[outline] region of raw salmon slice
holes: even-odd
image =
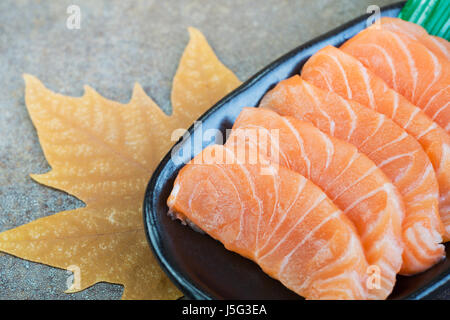
[[[388,17],[384,17],[379,20],[382,28],[394,32],[407,36],[414,40],[418,41],[425,46],[435,54],[440,57],[444,59],[450,59],[450,43],[446,40],[442,38],[435,36],[429,35],[425,29],[421,26],[417,24],[397,18]]]
[[[448,132],[450,132],[450,62],[446,59],[441,59],[419,42],[413,40],[409,37],[380,28],[381,29],[367,28],[342,45],[341,50],[355,57],[381,78],[392,88],[404,96],[415,105],[419,107],[432,119]]]
[[[326,133],[351,143],[372,160],[391,180],[403,197],[405,206],[405,218],[403,224],[403,237],[404,247],[401,274],[414,274],[425,270],[442,259],[445,253],[442,238],[443,229],[438,210],[438,199],[439,195],[438,186],[432,165],[419,143],[391,120],[379,113],[353,101],[347,100],[332,92],[326,91],[312,85],[303,80],[298,75],[281,82],[262,99],[261,106],[276,111],[282,115],[294,117],[301,120],[309,121]]]
[[[263,169],[271,169],[272,174],[261,174],[263,165],[237,162],[230,150],[220,145],[214,145],[206,148],[181,170],[177,177],[167,203],[170,209],[182,219],[188,219],[211,236],[223,243],[226,248],[254,261],[270,276],[279,280],[288,288],[308,299],[367,299],[365,287],[367,264],[359,238],[352,223],[326,196],[321,189],[299,174],[285,168],[265,164]],[[270,235],[270,240],[263,244],[261,239],[264,234]],[[271,228],[274,223],[278,228]],[[204,159],[211,159],[205,163]]]
[[[356,101],[389,117],[418,141],[426,152],[433,165],[439,185],[440,198],[439,202],[441,219],[445,228],[444,241],[450,240],[450,136],[438,125],[434,122],[421,110],[395,91],[389,88],[384,81],[362,65],[357,59],[332,46],[328,46],[313,55],[302,68],[302,78],[320,88],[334,92],[345,98]]]
[[[282,166],[299,173],[320,187],[326,194],[347,216],[355,224],[363,246],[367,262],[371,265],[377,266],[381,277],[380,288],[372,288],[369,292],[370,299],[385,299],[391,292],[402,263],[402,254],[403,248],[401,227],[404,215],[403,202],[396,189],[382,171],[366,156],[358,152],[355,146],[341,140],[328,136],[310,123],[290,117],[283,117],[270,110],[258,108],[244,108],[235,122],[231,133],[225,145],[231,149],[247,144],[251,154],[264,154],[272,162],[278,163]],[[265,235],[261,243],[270,243],[270,236]],[[277,224],[273,222],[268,224],[270,230],[277,228]]]

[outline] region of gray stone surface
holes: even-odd
[[[395,2],[391,0],[280,0],[246,1],[241,0],[215,1],[105,1],[45,1],[1,0],[0,5],[0,231],[7,230],[38,218],[83,205],[80,201],[62,192],[38,185],[29,178],[28,173],[43,173],[49,170],[24,104],[24,84],[21,74],[25,72],[35,75],[53,90],[68,95],[81,96],[84,84],[89,84],[108,98],[124,102],[130,98],[133,85],[137,80],[165,111],[170,111],[170,94],[171,84],[179,59],[188,40],[187,26],[195,26],[203,32],[222,61],[244,80],[281,55],[300,44],[364,13],[369,4],[383,5]],[[0,254],[0,299],[120,299],[122,291],[121,286],[102,283],[76,294],[64,294],[68,274],[61,270]],[[75,4],[81,8],[81,30],[70,30],[66,28],[67,6]]]

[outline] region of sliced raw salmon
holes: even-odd
[[[445,59],[450,59],[450,43],[446,40],[442,38],[435,36],[429,35],[425,29],[421,26],[417,24],[397,18],[388,17],[384,17],[379,20],[382,28],[394,32],[410,37],[412,40],[416,40],[420,42],[435,54]]]
[[[206,148],[179,172],[167,202],[170,210],[182,219],[188,219],[211,236],[223,243],[226,248],[254,261],[270,276],[279,280],[287,287],[307,299],[367,299],[365,287],[367,264],[360,241],[353,224],[327,197],[320,188],[299,174],[283,167],[276,167],[269,164],[264,165],[264,169],[271,169],[272,174],[261,174],[263,165],[242,163],[233,158],[234,154],[224,146],[216,145]],[[270,235],[270,240],[262,241],[262,235]],[[203,156],[213,160],[205,163]]]
[[[421,109],[410,103],[407,99],[388,87],[384,81],[366,68],[355,58],[334,47],[329,46],[324,48],[312,56],[303,67],[302,74],[303,79],[323,89],[335,92],[345,98],[356,101],[387,116],[404,129],[420,143],[427,154],[433,165],[439,185],[440,199],[440,215],[445,228],[444,241],[450,240],[450,136],[438,125],[429,118]]]
[[[356,146],[358,150],[368,156],[391,180],[403,197],[405,206],[405,218],[403,224],[403,240],[404,244],[402,274],[414,274],[427,269],[444,257],[444,247],[441,243],[442,239],[443,227],[438,210],[439,191],[434,171],[429,159],[418,142],[392,121],[383,115],[356,102],[345,99],[335,93],[323,90],[308,83],[297,76],[281,82],[262,99],[261,106],[276,111],[282,115],[294,117],[301,120],[309,121],[326,133],[349,142]]]
[[[327,135],[310,123],[290,117],[283,117],[270,110],[258,108],[244,108],[235,122],[231,133],[225,145],[231,149],[247,144],[251,153],[264,155],[273,162],[299,173],[320,187],[326,194],[348,217],[355,224],[363,246],[367,262],[371,265],[378,267],[380,278],[380,287],[369,290],[369,297],[373,299],[385,299],[391,292],[402,263],[402,254],[403,248],[401,227],[404,215],[403,201],[397,190],[386,176],[371,160],[361,153],[351,144]],[[265,237],[264,243],[270,242],[271,237]],[[269,223],[269,227],[275,228],[275,223]]]
[[[407,36],[380,28],[367,28],[342,45],[341,50],[355,57],[381,78],[392,88],[404,96],[415,105],[419,107],[432,119],[448,132],[450,132],[450,62],[437,56],[418,41],[413,40]]]

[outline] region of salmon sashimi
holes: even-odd
[[[356,101],[389,117],[419,142],[427,154],[433,165],[439,185],[440,199],[440,215],[445,228],[444,241],[450,240],[450,136],[438,125],[434,122],[421,110],[395,91],[389,88],[384,81],[362,65],[357,59],[332,46],[328,46],[313,55],[302,68],[302,78],[320,88],[334,92],[347,99]]]
[[[286,168],[264,164],[265,169],[271,169],[272,174],[261,174],[263,164],[250,164],[237,161],[232,151],[221,145],[214,145],[206,148],[189,163],[180,170],[167,203],[171,211],[183,220],[187,219],[224,245],[227,249],[238,253],[256,262],[267,274],[283,283],[288,288],[308,299],[367,299],[365,287],[367,264],[361,244],[354,225],[327,197],[321,189],[301,175]],[[271,236],[267,242],[262,238]]]
[[[442,38],[435,36],[429,35],[425,29],[421,26],[415,23],[410,22],[402,19],[389,17],[382,17],[379,21],[382,28],[394,32],[407,36],[414,40],[418,41],[425,46],[435,54],[440,57],[446,59],[450,59],[450,42]]]
[[[443,227],[438,210],[439,189],[434,171],[429,159],[419,143],[391,120],[385,116],[354,101],[347,100],[332,92],[323,90],[306,82],[297,75],[281,82],[262,99],[260,107],[269,108],[285,116],[290,116],[311,122],[322,131],[333,136],[351,143],[372,160],[391,180],[403,197],[405,208],[405,217],[403,223],[403,239],[404,247],[401,274],[414,274],[425,270],[445,257],[444,247],[441,243],[442,239]]]
[[[404,96],[415,105],[419,107],[433,120],[450,133],[450,61],[446,59],[441,59],[419,42],[401,34],[382,29],[369,28],[362,31],[354,37],[343,44],[340,48],[345,52],[355,57],[373,72],[380,77],[392,88]]]
[[[244,108],[235,122],[231,134],[226,143],[227,148],[240,147],[246,143],[253,154],[262,154],[273,162],[299,173],[320,187],[326,194],[347,216],[355,224],[363,246],[367,262],[380,270],[380,287],[369,289],[369,299],[385,299],[391,292],[402,263],[402,254],[403,248],[401,227],[404,215],[403,200],[396,189],[382,171],[369,159],[349,143],[327,135],[310,123],[290,117],[283,117],[270,110],[258,108]],[[270,237],[264,241],[270,241]]]

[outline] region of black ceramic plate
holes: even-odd
[[[171,279],[188,298],[201,299],[301,299],[296,294],[285,288],[282,284],[268,276],[253,262],[225,249],[221,243],[204,234],[199,233],[168,217],[166,202],[176,176],[183,164],[172,160],[172,150],[162,161],[154,173],[147,189],[144,204],[144,220],[149,241],[154,252],[162,267]],[[264,94],[280,81],[300,72],[302,66],[311,55],[326,45],[338,46],[366,27],[367,14],[295,49],[271,64],[224,98],[202,116],[202,131],[209,129],[219,129],[223,132],[230,128],[243,107],[257,106]],[[411,277],[399,277],[395,289],[390,298],[400,298],[418,299],[426,297],[440,290],[449,290],[450,278],[450,263],[448,259],[419,275]],[[200,151],[192,148],[194,139],[201,137],[199,128],[193,126],[188,130],[190,137],[186,136],[177,143],[173,149],[179,160],[187,162]],[[397,16],[404,2],[382,8],[381,16]],[[203,148],[217,141],[213,140],[202,141]],[[450,253],[450,245],[446,246],[448,256]]]

